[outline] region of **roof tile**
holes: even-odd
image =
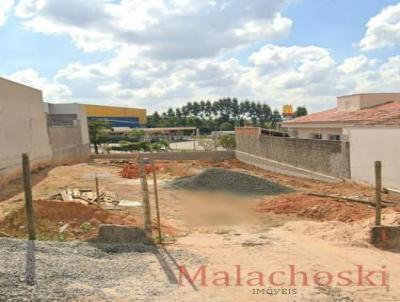
[[[283,125],[316,123],[342,123],[358,125],[384,125],[391,126],[393,125],[400,126],[400,102],[390,102],[385,104],[380,105],[355,111],[338,111],[337,108],[332,109],[308,115],[284,122]]]

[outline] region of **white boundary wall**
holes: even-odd
[[[45,113],[43,109],[42,92],[38,90],[1,78],[0,79],[0,177],[0,185],[6,182],[10,179],[17,177],[20,173],[21,167],[21,153],[29,153],[33,169],[42,166],[46,166],[51,163],[52,155],[47,128],[47,122]]]
[[[373,185],[375,181],[374,170],[374,161],[382,161],[382,176],[383,186],[389,188],[400,189],[400,128],[390,128],[364,127],[362,128],[349,128],[345,130],[348,132],[350,144],[350,157],[351,175],[354,180],[368,183]]]

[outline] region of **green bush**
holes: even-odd
[[[227,150],[231,150],[235,148],[236,147],[235,136],[233,135],[222,135],[219,139],[218,143],[219,143],[220,146]]]
[[[227,122],[225,122],[221,124],[219,128],[220,131],[230,131],[234,130],[234,129],[231,123]]]
[[[213,140],[206,138],[202,138],[197,140],[200,147],[203,148],[204,151],[212,151],[216,149],[215,142]]]

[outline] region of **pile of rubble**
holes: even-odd
[[[75,189],[67,188],[63,190],[58,194],[52,197],[56,200],[69,201],[73,201],[80,202],[87,205],[96,205],[100,202],[118,205],[119,201],[117,198],[115,193],[110,191],[103,191],[99,193],[99,197],[98,199],[97,194],[90,189],[81,189],[73,188]]]
[[[138,201],[126,200],[118,199],[115,193],[110,191],[100,191],[98,200],[97,195],[93,190],[89,189],[66,188],[58,194],[51,197],[52,200],[56,200],[68,202],[79,202],[85,205],[94,205],[98,206],[101,205],[105,209],[111,209],[126,208],[142,206],[142,202]]]
[[[212,168],[203,171],[199,174],[187,177],[183,177],[176,179],[170,183],[171,188],[198,191],[221,191],[245,195],[278,195],[293,192],[293,190],[289,188],[274,182],[248,174],[219,168]]]
[[[140,176],[140,168],[139,164],[135,163],[125,163],[120,173],[123,178],[134,179],[139,178]],[[144,166],[146,174],[150,174],[153,172],[153,168],[152,164],[145,164]],[[164,166],[160,164],[156,164],[155,167],[156,171],[158,171],[163,168],[164,168]]]

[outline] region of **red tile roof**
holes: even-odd
[[[355,111],[338,111],[337,108],[312,114],[284,122],[283,125],[318,123],[341,123],[359,125],[380,125],[391,126],[393,125],[400,126],[400,102],[390,102],[384,104]]]

